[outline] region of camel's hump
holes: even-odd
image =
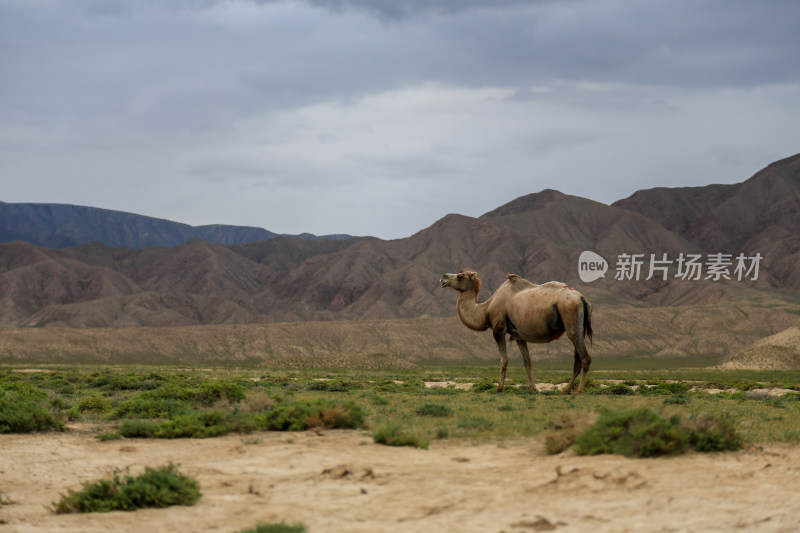
[[[529,288],[534,286],[534,284],[522,277],[518,275],[514,274],[507,274],[508,282],[516,289],[522,289]]]

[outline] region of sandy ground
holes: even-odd
[[[582,531],[601,532],[694,531],[739,531],[782,532],[797,531],[800,518],[800,447],[776,444],[716,455],[696,454],[656,459],[631,459],[615,456],[579,457],[570,452],[548,457],[538,439],[475,443],[459,440],[434,441],[429,450],[374,445],[368,432],[340,431],[235,435],[209,439],[97,441],[90,425],[78,425],[67,432],[26,435],[0,435],[0,489],[13,503],[0,506],[0,531],[17,532],[176,531],[233,531],[268,522],[306,523],[310,532],[489,532]],[[46,507],[61,494],[127,466],[136,474],[145,466],[159,466],[171,462],[200,481],[203,497],[196,506],[126,512],[56,515]]]

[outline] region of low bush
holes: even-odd
[[[687,393],[691,388],[690,384],[683,382],[657,382],[648,386],[643,386],[638,389],[638,392],[643,395],[679,395]]]
[[[224,380],[204,381],[194,393],[194,399],[204,406],[212,406],[215,402],[224,398],[231,402],[241,401],[245,399],[246,389],[238,383]]]
[[[743,439],[736,430],[733,421],[728,418],[718,418],[705,415],[699,415],[689,419],[686,423],[690,431],[690,444],[693,449],[702,452],[711,452],[731,450],[731,451],[740,449],[744,443]]]
[[[251,404],[244,400],[235,404],[231,404],[225,400],[219,401],[214,409],[184,411],[160,422],[140,419],[132,419],[121,422],[118,429],[119,434],[128,438],[206,438],[232,433],[246,433],[258,430],[289,431],[300,431],[312,428],[337,429],[355,429],[363,426],[365,414],[362,408],[350,402],[336,403],[322,400],[311,402],[290,402],[276,403],[262,395],[253,395]]]
[[[374,389],[379,392],[398,392],[412,390],[424,389],[425,386],[422,380],[414,379],[399,380],[381,379],[374,385]]]
[[[349,402],[342,404],[319,400],[315,402],[289,402],[277,404],[273,409],[262,415],[257,415],[256,419],[261,429],[280,431],[301,431],[313,427],[324,427],[328,429],[353,429],[362,427],[365,415],[363,409],[356,405]]]
[[[177,505],[194,505],[202,495],[197,481],[178,472],[175,466],[171,463],[165,467],[155,468],[146,467],[144,472],[138,476],[126,476],[122,479],[117,472],[112,479],[84,483],[83,488],[77,492],[71,490],[52,506],[55,513],[93,512],[105,512],[117,510],[129,511],[150,507],[161,508]]]
[[[149,420],[142,420],[132,419],[122,421],[118,428],[118,432],[122,437],[131,438],[150,438],[154,437],[158,426],[158,424]]]
[[[160,423],[156,428],[153,435],[158,438],[204,438],[224,435],[230,432],[228,417],[223,412],[217,411],[197,411],[191,413],[180,415]]]
[[[694,416],[686,420],[676,415],[667,417],[645,407],[617,412],[604,412],[594,425],[577,435],[575,439],[575,448],[577,453],[584,455],[611,453],[629,456],[646,457],[681,453],[690,448],[703,452],[741,449],[743,441],[730,420],[717,418],[707,415]]]
[[[488,392],[497,391],[497,386],[492,380],[484,378],[480,381],[474,384],[470,389],[471,391],[480,393],[481,392]]]
[[[576,439],[576,452],[582,455],[593,455],[605,453],[611,453],[628,456],[645,457],[678,453],[683,451],[689,446],[689,437],[686,431],[682,428],[678,417],[665,418],[647,407],[617,412],[608,412],[601,414],[598,420],[593,426],[579,434]]]
[[[0,433],[27,433],[52,429],[62,431],[65,425],[59,420],[38,401],[17,392],[6,392],[0,389]]]
[[[632,395],[636,394],[636,391],[628,385],[621,383],[613,384],[606,388],[600,390],[600,394],[617,395]]]
[[[186,412],[192,408],[190,404],[185,400],[166,398],[142,397],[145,395],[140,395],[120,402],[111,414],[111,418],[115,419],[126,418],[169,418],[178,414]]]
[[[92,394],[92,395],[85,397],[78,401],[75,407],[81,413],[87,412],[100,413],[111,411],[113,404],[112,398],[104,396],[100,394]]]
[[[373,441],[378,444],[382,444],[390,446],[409,446],[426,449],[428,448],[429,443],[427,439],[419,435],[414,431],[395,422],[390,422],[377,427],[373,433]]]

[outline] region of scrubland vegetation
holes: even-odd
[[[137,476],[126,475],[122,477],[117,471],[112,478],[85,483],[80,491],[70,491],[57,502],[53,503],[53,509],[56,513],[126,511],[131,511],[142,508],[161,508],[177,505],[194,505],[201,496],[199,485],[194,479],[179,472],[173,464],[157,468],[146,467],[143,473]]]
[[[757,371],[672,368],[601,369],[593,372],[584,395],[562,396],[557,387],[569,377],[565,369],[539,368],[536,374],[538,392],[524,390],[525,377],[522,368],[510,368],[506,392],[497,394],[495,367],[433,367],[404,370],[345,370],[269,369],[250,367],[188,367],[76,366],[0,367],[0,433],[61,432],[92,432],[98,449],[137,449],[136,439],[211,438],[228,434],[240,435],[242,445],[260,442],[266,432],[330,432],[355,428],[361,445],[411,446],[428,456],[462,443],[488,442],[503,448],[531,442],[555,456],[569,449],[580,455],[617,454],[632,457],[671,456],[687,452],[718,453],[754,445],[800,442],[800,371]],[[53,513],[78,513],[193,505],[201,499],[203,473],[195,464],[182,473],[180,463],[163,466],[139,462],[127,470],[123,461],[102,478],[65,486],[47,500]],[[307,526],[290,522],[262,523],[256,520],[242,532],[303,533]],[[9,498],[0,491],[0,506],[17,503],[19,495]],[[364,496],[372,493],[364,478],[357,478]],[[284,446],[293,447],[298,435],[286,436]],[[244,498],[258,497],[251,481]],[[294,515],[281,513],[277,519]]]
[[[410,370],[363,370],[299,371],[244,368],[92,367],[52,367],[23,371],[7,367],[0,372],[0,432],[62,431],[70,421],[92,421],[101,427],[97,439],[211,437],[232,433],[362,428],[371,431],[375,443],[425,448],[438,439],[501,439],[527,437],[543,437],[551,454],[573,446],[578,453],[619,453],[636,456],[678,453],[687,450],[713,451],[740,448],[744,442],[800,441],[800,372],[764,372],[679,369],[596,371],[584,395],[562,397],[555,388],[536,393],[512,386],[503,394],[494,393],[494,367],[444,367]],[[541,388],[565,381],[566,372],[546,369],[537,376]],[[520,368],[510,370],[511,386],[524,383]],[[779,397],[764,391],[780,387],[785,393]]]

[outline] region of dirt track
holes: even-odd
[[[209,439],[97,441],[86,424],[65,433],[0,436],[0,491],[16,503],[0,506],[0,530],[12,532],[171,531],[212,531],[231,532],[263,522],[305,523],[311,532],[431,531],[484,532],[586,531],[598,532],[692,531],[796,532],[800,515],[800,447],[776,445],[717,455],[691,454],[679,457],[641,460],[612,456],[580,457],[569,452],[556,456],[545,456],[541,442],[532,440],[477,444],[455,440],[434,441],[429,450],[374,445],[369,434],[362,431],[331,431],[323,433],[265,433]],[[172,461],[200,481],[204,496],[196,506],[100,514],[56,515],[45,508],[61,494],[108,473],[113,469],[129,466],[134,474],[146,466],[159,466]]]

